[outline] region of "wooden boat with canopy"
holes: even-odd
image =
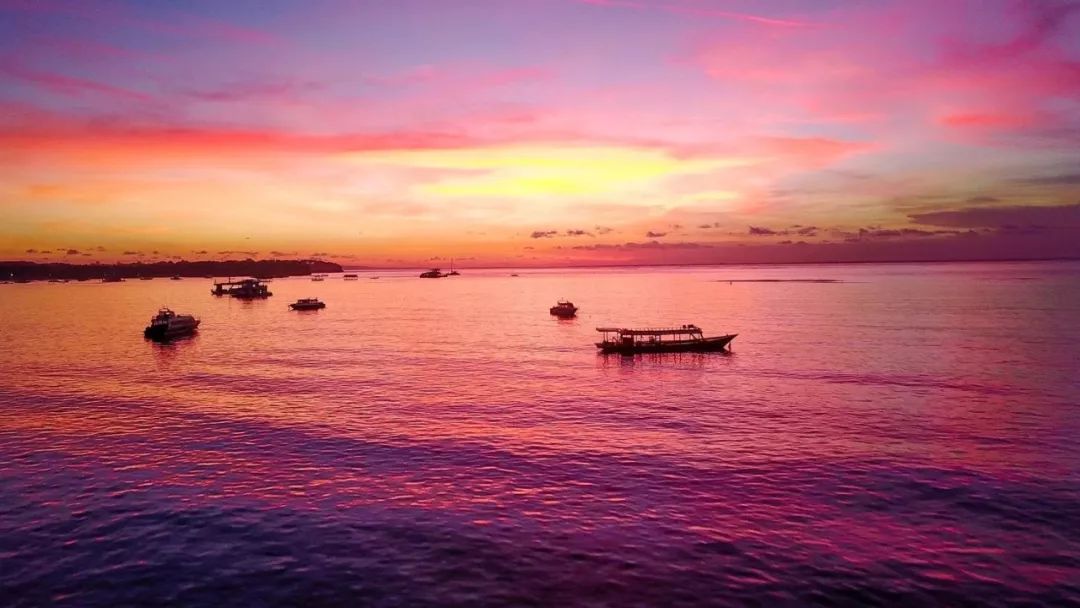
[[[629,355],[643,353],[692,352],[718,352],[727,350],[731,342],[738,334],[734,334],[712,337],[705,337],[701,329],[695,325],[683,325],[679,327],[635,329],[597,327],[597,331],[603,334],[602,341],[595,343],[602,353],[608,353]]]

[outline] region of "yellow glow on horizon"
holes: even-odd
[[[354,162],[467,172],[467,175],[448,175],[439,180],[416,185],[416,192],[436,197],[578,197],[625,193],[648,188],[667,178],[753,164],[756,159],[737,157],[708,157],[680,158],[664,150],[638,147],[538,145],[439,150],[387,151],[348,154],[347,158]]]

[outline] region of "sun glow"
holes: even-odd
[[[566,146],[544,145],[470,148],[466,149],[375,152],[348,154],[350,161],[366,164],[456,171],[437,180],[416,185],[417,194],[439,197],[571,198],[626,194],[659,187],[666,179],[753,164],[754,158],[705,156],[686,158],[678,157],[665,150],[639,147]]]

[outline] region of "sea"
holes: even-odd
[[[461,276],[430,280],[409,271],[360,271],[358,280],[274,279],[268,300],[244,301],[210,295],[211,279],[0,285],[0,604],[7,606],[1036,606],[1080,605],[1080,261],[1042,262],[461,270]],[[693,323],[710,335],[737,333],[730,354],[599,355],[597,326],[660,327]],[[143,340],[142,329],[162,305],[202,319],[197,336],[164,345]],[[576,319],[558,320],[547,309],[564,297],[581,308]],[[325,300],[324,310],[294,313],[286,305],[305,296]]]

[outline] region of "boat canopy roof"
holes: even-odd
[[[664,328],[652,328],[634,329],[622,328],[600,327],[595,328],[598,332],[609,333],[615,333],[632,336],[637,335],[665,335],[688,334],[694,334],[701,333],[701,329],[694,325],[685,325],[680,327]]]

